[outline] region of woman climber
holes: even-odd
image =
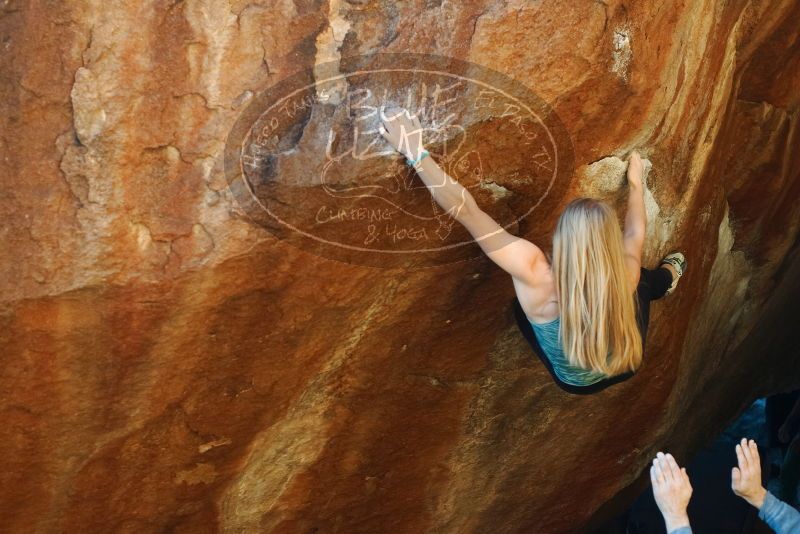
[[[649,317],[649,302],[672,292],[686,268],[686,260],[680,252],[670,253],[654,271],[640,266],[646,226],[642,161],[635,150],[628,160],[627,178],[629,189],[628,207],[623,232],[613,208],[603,200],[589,198],[577,198],[568,203],[559,218],[553,237],[552,260],[535,244],[507,232],[478,206],[470,193],[442,170],[423,146],[422,129],[419,118],[402,109],[389,114],[381,107],[379,133],[397,150],[406,156],[439,205],[467,229],[490,259],[511,275],[516,294],[514,305],[517,321],[526,338],[560,387],[572,393],[592,393],[629,378],[641,364]]]

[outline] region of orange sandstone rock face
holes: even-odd
[[[641,474],[657,449],[669,449],[683,460],[754,397],[800,385],[796,314],[800,275],[797,243],[800,206],[798,2],[687,2],[665,7],[662,2],[429,2],[415,7],[387,1],[274,2],[10,2],[0,7],[3,181],[0,329],[2,437],[0,441],[0,523],[7,532],[563,532],[596,523],[625,503],[602,506],[624,489],[644,487]],[[418,253],[399,263],[332,258],[308,242],[293,242],[286,229],[254,219],[230,182],[224,159],[230,132],[263,90],[301,71],[320,81],[323,69],[379,52],[439,55],[494,69],[531,89],[563,124],[568,161],[545,196],[537,174],[514,182],[513,169],[534,168],[512,118],[477,108],[474,91],[457,102],[465,157],[454,162],[450,173],[473,183],[479,205],[509,223],[537,201],[537,210],[509,229],[549,250],[552,227],[563,205],[580,193],[605,198],[624,212],[624,160],[635,147],[649,160],[647,265],[674,249],[684,251],[690,266],[676,294],[653,305],[645,362],[635,378],[591,397],[574,397],[556,389],[512,321],[510,278],[472,245],[427,261]],[[364,211],[314,219],[320,193],[315,164],[326,149],[328,128],[348,106],[313,102],[270,172],[259,166],[266,197],[310,212],[309,229],[335,221],[343,229],[364,228]],[[339,188],[365,176],[384,186],[397,175],[380,175],[394,156],[385,155],[337,176]],[[416,215],[432,209],[430,195],[417,187],[397,209]],[[387,79],[396,96],[419,82],[398,75]],[[451,131],[430,145],[441,149],[460,135]],[[349,80],[325,94],[344,94],[357,83]],[[445,239],[464,239],[457,225]]]

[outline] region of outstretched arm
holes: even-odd
[[[473,197],[465,188],[441,169],[431,155],[421,161],[415,168],[437,202],[468,230],[484,252],[496,264],[516,279],[529,285],[535,285],[534,275],[539,271],[535,267],[536,263],[545,259],[544,253],[533,243],[513,235],[508,232],[478,206]]]
[[[646,214],[644,202],[644,189],[642,181],[643,165],[640,157],[637,151],[633,151],[630,156],[628,164],[627,175],[629,190],[628,202],[623,235],[623,243],[626,255],[626,263],[633,277],[634,273],[638,282],[642,252],[646,231]]]
[[[738,466],[732,468],[732,488],[735,494],[741,497],[759,510],[759,518],[763,520],[778,534],[786,534],[800,532],[800,512],[775,497],[762,486],[761,463],[757,445],[753,440],[743,439],[735,446]]]
[[[449,214],[464,225],[490,259],[515,278],[530,285],[534,284],[535,263],[546,260],[543,252],[534,244],[526,240],[510,234],[487,214],[480,209],[471,194],[464,187],[442,170],[435,160],[429,155],[416,164],[414,168],[430,192],[434,200]],[[384,126],[380,134],[409,159],[416,160],[424,149],[422,143],[422,129],[418,119],[403,111],[388,118],[381,109],[381,119]]]

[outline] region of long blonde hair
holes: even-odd
[[[559,334],[565,356],[572,365],[605,373],[610,376],[637,369],[642,359],[642,339],[636,320],[638,301],[631,287],[625,263],[622,233],[616,213],[608,203],[594,198],[576,198],[568,204],[559,218],[553,238],[553,270],[561,317]]]

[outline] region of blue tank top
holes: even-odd
[[[541,347],[552,364],[555,374],[565,383],[576,386],[586,386],[599,382],[609,376],[597,371],[584,369],[570,364],[563,351],[558,333],[559,333],[560,317],[546,323],[535,323],[529,320]]]

